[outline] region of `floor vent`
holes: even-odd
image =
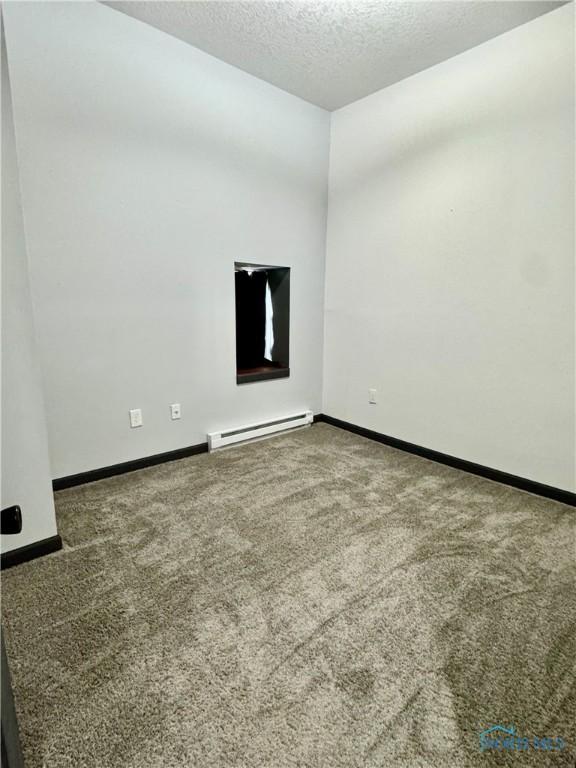
[[[208,447],[211,452],[215,450],[235,443],[242,442],[255,438],[266,436],[274,433],[288,430],[294,428],[312,424],[313,420],[313,414],[310,410],[301,413],[284,417],[280,419],[245,426],[225,431],[208,433]]]

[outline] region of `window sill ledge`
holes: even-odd
[[[281,368],[279,369],[272,369],[268,371],[264,371],[255,373],[251,373],[237,374],[237,384],[239,385],[249,383],[254,383],[256,382],[290,377],[290,368]]]

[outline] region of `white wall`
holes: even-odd
[[[304,408],[321,409],[324,245],[329,114],[109,8],[90,3],[8,3],[5,10],[32,287],[44,381],[53,476],[58,477],[204,441],[208,430]],[[565,7],[332,114],[323,408],[325,413],[425,446],[555,486],[574,489],[574,283],[572,7]],[[235,386],[233,268],[235,260],[292,266],[291,379]],[[130,431],[127,411],[134,406],[144,409],[144,428]],[[170,422],[168,403],[182,402],[183,420]],[[367,405],[367,388],[378,388],[379,405]]]
[[[574,490],[574,78],[573,6],[568,5],[332,114],[325,334],[324,413],[415,443],[563,489]],[[367,388],[378,388],[379,404],[368,405]]]
[[[53,477],[59,477],[205,441],[207,431],[306,408],[321,410],[324,273],[329,114],[148,26],[100,4],[90,3],[7,3],[5,11],[8,51],[13,83],[15,119],[34,302],[43,372]],[[291,266],[291,378],[239,386],[235,385],[234,260]],[[144,428],[129,429],[128,409],[143,408]],[[182,421],[170,422],[168,404],[182,403]]]
[[[23,513],[23,529],[20,535],[2,536],[1,547],[4,552],[56,535],[56,528],[48,454],[48,447],[39,368],[37,362],[26,250],[21,208],[17,158],[15,149],[9,79],[5,56],[4,37],[2,32],[2,93],[2,337],[2,357],[1,508],[17,504],[21,506]]]

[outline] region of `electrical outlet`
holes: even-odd
[[[369,395],[369,400],[368,400],[370,404],[377,404],[377,390],[375,389],[369,389],[368,393]]]
[[[132,409],[129,411],[130,419],[130,424],[131,428],[141,427],[143,425],[142,410],[140,409]]]
[[[175,403],[170,405],[170,409],[171,417],[172,420],[177,420],[181,418],[181,407],[179,403]]]

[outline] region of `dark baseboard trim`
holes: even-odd
[[[576,494],[565,490],[520,477],[495,469],[433,450],[334,418],[324,414],[320,414],[314,417],[314,422],[323,422],[386,445],[476,475],[572,506],[576,506]]]
[[[1,554],[0,562],[0,566],[2,570],[37,558],[60,550],[62,549],[62,538],[58,535],[53,536],[39,541]]]
[[[181,459],[207,452],[208,448],[207,442],[191,446],[122,463],[52,480],[53,491],[57,491],[126,473],[146,468],[163,463]]]

